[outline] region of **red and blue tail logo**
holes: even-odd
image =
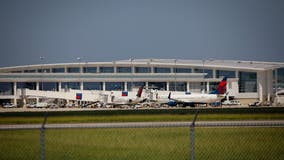
[[[128,92],[126,91],[122,91],[122,96],[128,96]]]
[[[225,94],[226,92],[227,78],[228,77],[225,77],[221,80],[223,81],[220,81],[218,85],[217,90],[215,90],[209,93],[212,94]]]
[[[76,100],[82,100],[82,93],[76,93]]]

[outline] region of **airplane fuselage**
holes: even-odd
[[[193,94],[185,95],[173,95],[172,94],[171,99],[182,102],[200,103],[211,103],[215,102],[219,100],[218,96],[215,94],[201,94],[195,93],[197,94],[191,93]]]

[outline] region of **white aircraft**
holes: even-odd
[[[195,104],[207,104],[219,101],[225,97],[227,80],[227,77],[224,77],[219,83],[217,89],[213,91],[208,94],[202,93],[194,93],[186,92],[183,94],[173,94],[170,92],[168,96],[168,105],[171,106],[181,105],[184,106],[195,106]],[[174,91],[173,93],[175,93]]]
[[[143,87],[139,87],[139,88],[135,97],[130,97],[128,96],[128,92],[126,92],[122,91],[121,96],[115,96],[113,93],[113,91],[109,96],[108,94],[109,99],[107,103],[105,104],[107,105],[111,105],[115,107],[116,106],[126,105],[130,105],[134,106],[135,105],[143,102],[146,101],[146,98],[141,97],[143,89]]]

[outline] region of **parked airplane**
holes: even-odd
[[[171,106],[181,105],[184,106],[194,106],[197,104],[207,104],[219,101],[223,98],[224,98],[226,91],[227,77],[224,77],[219,83],[217,89],[213,91],[208,94],[200,93],[193,93],[187,92],[183,94],[173,94],[170,92],[168,96],[168,105]],[[175,93],[174,91],[173,93]]]
[[[108,94],[108,99],[109,99],[107,103],[105,104],[108,105],[113,105],[115,108],[115,106],[126,105],[130,105],[134,106],[135,105],[146,101],[146,98],[141,97],[143,89],[143,87],[139,87],[139,88],[135,97],[130,97],[128,96],[128,92],[122,92],[121,96],[115,96],[112,92],[109,96]]]

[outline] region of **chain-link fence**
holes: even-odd
[[[49,160],[76,159],[82,159],[86,160],[91,159],[109,160],[142,159],[158,160],[187,159],[246,159],[271,159],[280,160],[284,159],[284,121],[230,121],[224,122],[220,121],[214,122],[198,122],[155,122],[123,123],[101,123],[67,124],[55,124],[29,125],[0,125],[0,159],[45,159]]]

